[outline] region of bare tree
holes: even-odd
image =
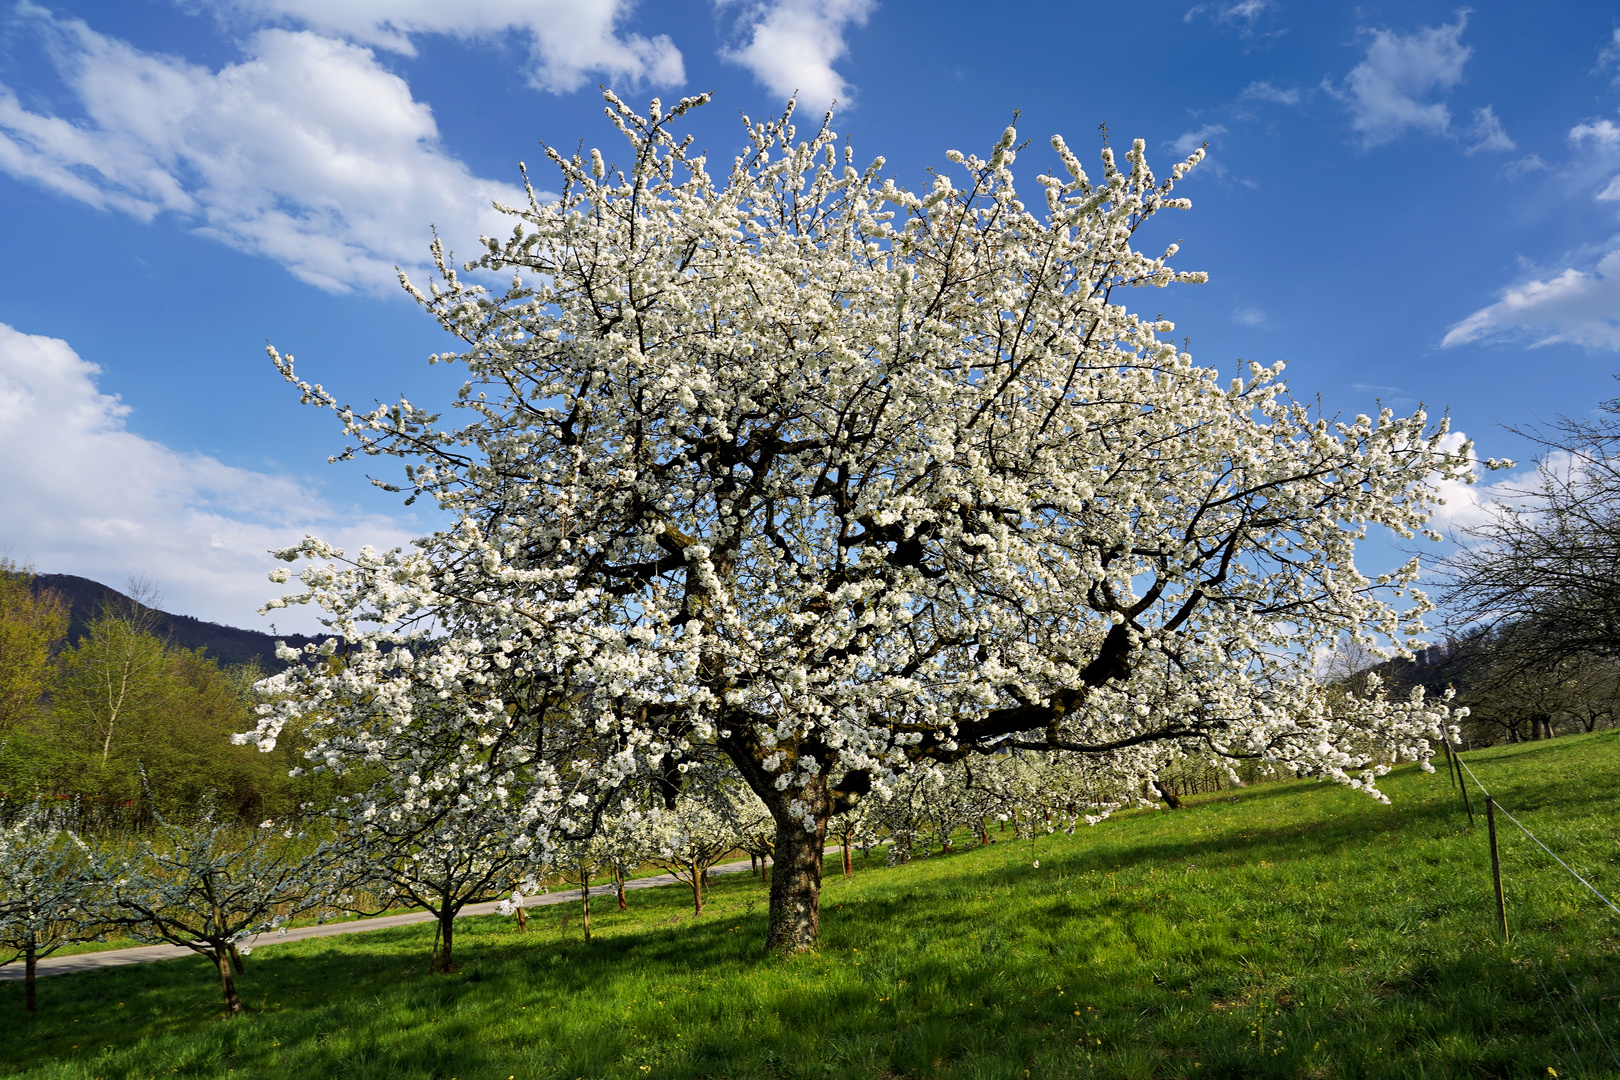
[[[1486,523],[1462,531],[1466,547],[1442,563],[1444,601],[1460,621],[1495,628],[1513,625],[1522,629],[1513,654],[1527,666],[1584,655],[1620,657],[1620,398],[1603,403],[1601,416],[1584,419],[1561,417],[1546,427],[1508,429],[1535,442],[1540,447],[1535,480],[1492,506]]]

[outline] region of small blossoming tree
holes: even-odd
[[[759,832],[771,816],[762,802],[728,770],[718,776],[710,769],[696,781],[698,790],[672,808],[656,807],[642,817],[648,859],[691,888],[695,915],[701,915],[709,870],[728,855],[743,849],[748,837]]]
[[[104,922],[137,940],[183,946],[209,959],[217,971],[228,1017],[245,1012],[234,982],[242,967],[240,943],[259,933],[275,930],[288,918],[321,902],[330,853],[311,847],[306,838],[269,820],[251,829],[207,816],[187,826],[159,819],[153,834],[97,856],[94,870],[107,893]]]
[[[36,975],[38,962],[65,945],[97,939],[100,935],[105,890],[94,871],[91,851],[80,838],[51,820],[51,815],[37,803],[22,812],[13,824],[0,826],[0,965],[18,960],[24,962],[25,1010],[37,1011]]]
[[[289,721],[326,709],[332,723],[315,756],[357,761],[386,747],[428,700],[466,702],[460,747],[492,740],[492,753],[447,748],[434,776],[447,784],[490,783],[505,758],[550,771],[584,806],[546,797],[527,820],[536,838],[564,815],[577,824],[649,774],[678,790],[682,760],[722,755],[770,810],[775,830],[769,944],[787,950],[814,942],[827,823],[919,761],[950,762],[1016,747],[1153,765],[1152,744],[1195,742],[1213,754],[1297,766],[1370,791],[1391,747],[1422,757],[1447,712],[1420,702],[1328,706],[1296,659],[1346,633],[1400,647],[1422,628],[1415,564],[1369,580],[1354,564],[1355,541],[1375,526],[1409,537],[1426,526],[1438,479],[1468,477],[1469,447],[1450,448],[1423,413],[1331,420],[1290,399],[1274,366],[1227,381],[1172,344],[1172,323],[1127,309],[1133,290],[1203,280],[1133,246],[1133,233],[1161,213],[1189,205],[1171,192],[1202,152],[1156,176],[1140,141],[1090,174],[1059,138],[1030,199],[1015,187],[1016,134],[1009,128],[985,158],[952,151],[926,191],[912,192],[855,158],[826,122],[800,140],[791,116],[748,125],[746,150],[716,170],[675,127],[700,98],[640,115],[608,94],[626,163],[547,150],[563,194],[510,209],[512,233],[489,239],[472,281],[436,246],[439,280],[411,292],[465,350],[433,358],[466,366],[459,426],[404,402],[357,412],[297,375],[291,356],[272,358],[308,402],[336,410],[357,454],[404,457],[411,496],[431,496],[455,523],[404,551],[344,554],[315,539],[280,554],[312,560],[287,603],[318,603],[351,652],[341,671],[305,664],[271,681],[279,699],[252,737],[267,743]]]

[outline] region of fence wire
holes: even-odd
[[[1506,809],[1497,799],[1494,805],[1530,839],[1572,876],[1616,914],[1620,914],[1620,908],[1565,862]],[[1495,798],[1458,754],[1456,759],[1469,774],[1483,794]]]
[[[1559,856],[1500,803],[1462,758],[1459,752],[1452,757],[1468,775],[1483,794],[1489,798],[1497,809],[1546,854],[1613,912],[1620,915],[1620,908]],[[1596,1018],[1588,1008],[1567,971],[1555,955],[1554,960],[1569,987],[1572,998],[1587,1022],[1596,1033],[1602,1046],[1615,1066],[1620,1070],[1620,1059]],[[1537,982],[1553,1014],[1575,1060],[1578,1074],[1585,1074],[1587,1070],[1560,1012],[1533,958],[1528,958]],[[1572,1019],[1578,1026],[1579,1016]]]

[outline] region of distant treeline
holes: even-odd
[[[1428,695],[1442,695],[1449,689],[1456,692],[1455,703],[1469,708],[1471,714],[1460,723],[1467,745],[1517,743],[1609,728],[1620,724],[1620,660],[1584,651],[1551,653],[1527,623],[1509,623],[1449,638],[1417,653],[1414,658],[1357,664],[1340,658],[1343,675],[1334,682],[1356,690],[1369,673],[1378,673],[1390,698],[1404,698],[1414,686],[1422,686]]]

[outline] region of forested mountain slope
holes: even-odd
[[[76,644],[84,635],[90,622],[108,605],[137,605],[155,616],[152,632],[175,646],[188,649],[206,649],[208,656],[226,665],[255,662],[266,672],[279,670],[283,665],[275,656],[275,643],[278,637],[295,647],[320,639],[298,634],[277,635],[208,622],[192,617],[147,608],[120,591],[88,578],[64,574],[36,574],[31,583],[35,590],[53,590],[70,605],[70,623],[67,638],[68,644]]]

